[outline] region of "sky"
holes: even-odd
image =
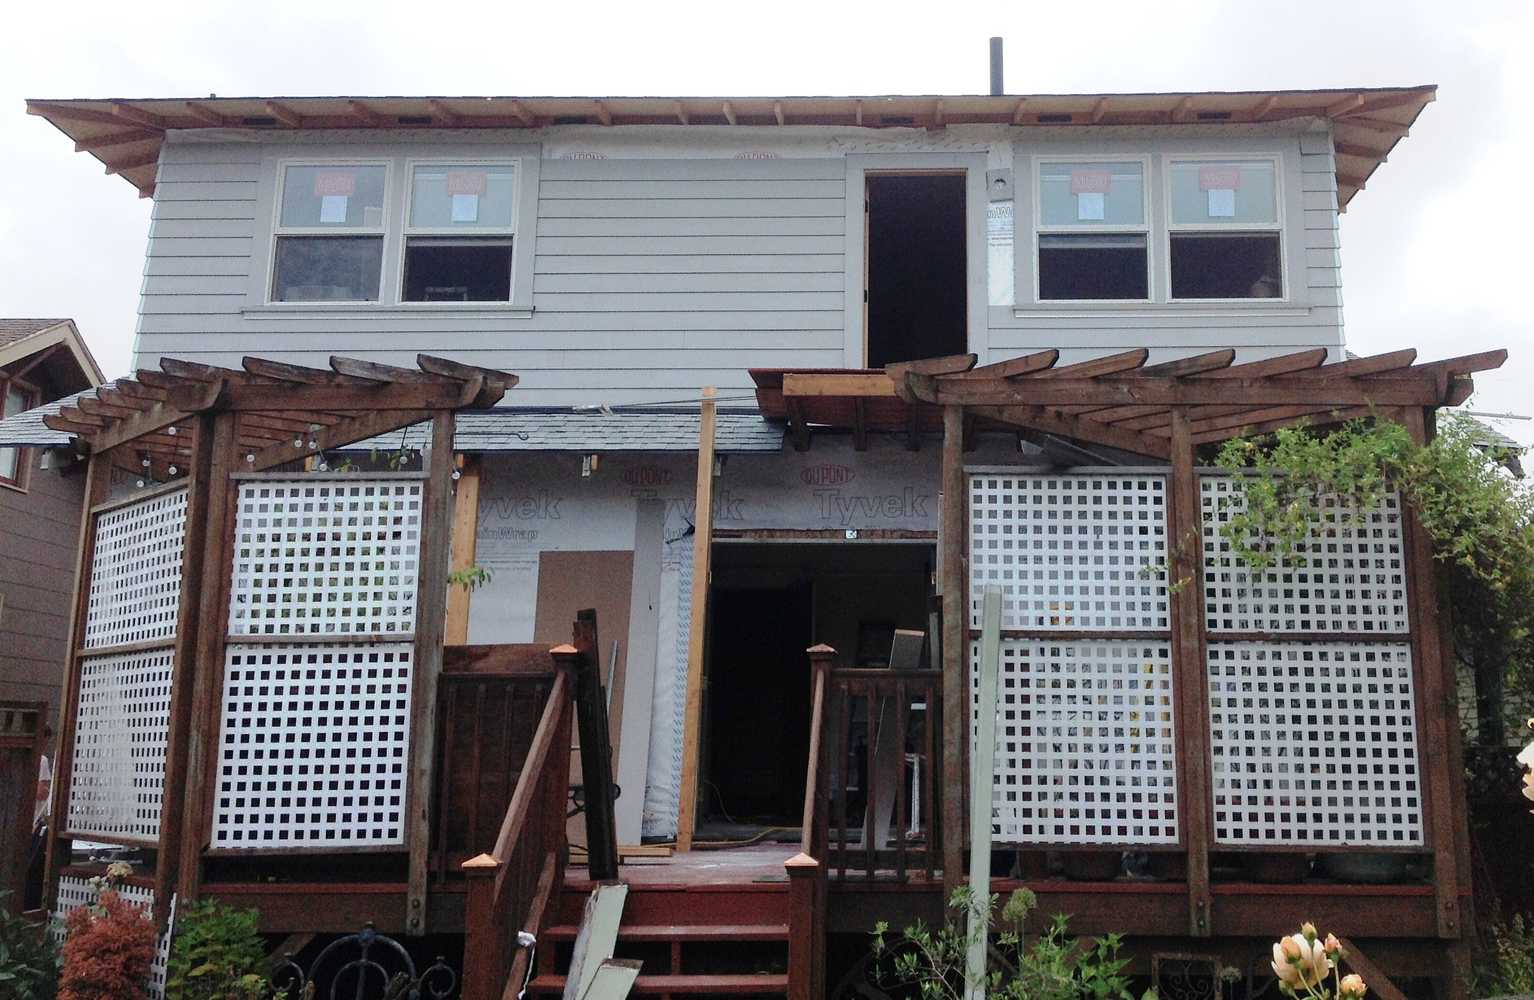
[[[988,37],[1004,36],[1009,93],[1115,92],[1439,85],[1439,96],[1342,217],[1343,288],[1348,349],[1365,355],[1414,345],[1421,361],[1505,346],[1511,359],[1499,372],[1481,374],[1471,409],[1534,415],[1534,325],[1523,293],[1534,280],[1534,197],[1518,193],[1518,177],[1534,169],[1534,4],[1528,0],[1255,2],[940,3],[690,3],[510,3],[266,2],[236,4],[161,0],[149,15],[118,3],[18,4],[5,15],[10,37],[0,79],[0,316],[73,316],[108,377],[128,371],[151,204],[41,119],[25,115],[23,98],[358,95],[740,95],[982,93],[988,87]],[[1534,421],[1503,421],[1497,426],[1525,444],[1534,444]]]

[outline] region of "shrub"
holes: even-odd
[[[254,1000],[267,995],[267,985],[263,972],[265,949],[258,932],[258,913],[254,910],[229,908],[214,899],[187,904],[178,911],[174,938],[168,962],[167,996],[173,1000]]]
[[[56,950],[45,926],[11,913],[6,907],[7,893],[0,893],[0,995],[18,1000],[53,1000],[57,991],[58,961]]]
[[[147,996],[148,978],[156,947],[156,928],[144,909],[123,899],[115,890],[102,892],[98,906],[83,906],[71,911],[66,918],[66,938],[62,951],[62,967],[58,1000],[144,1000]]]

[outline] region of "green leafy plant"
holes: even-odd
[[[989,953],[984,995],[1012,1000],[1133,1000],[1129,978],[1122,973],[1128,960],[1117,956],[1123,942],[1115,933],[1085,942],[1068,933],[1068,917],[1058,913],[1030,945],[1024,940],[1024,920],[1038,903],[1031,890],[1017,889],[1009,897],[998,922],[994,917],[999,896],[979,897],[967,887],[959,887],[949,899],[949,915],[942,928],[929,928],[919,921],[893,938],[885,921],[875,927],[872,946],[876,969],[883,986],[914,991],[924,1000],[963,1000],[965,994],[964,970],[969,947],[984,935]],[[984,910],[970,932],[966,919],[978,906]],[[1141,1000],[1153,1000],[1155,991],[1148,991]]]
[[[175,1000],[258,1000],[269,993],[264,973],[265,949],[258,931],[258,912],[252,909],[235,909],[213,899],[186,904],[178,913],[176,930],[167,966],[167,996]]]
[[[1304,427],[1286,428],[1262,439],[1233,439],[1221,448],[1217,462],[1233,479],[1233,490],[1224,503],[1221,532],[1238,559],[1255,572],[1307,564],[1313,542],[1359,520],[1378,507],[1388,492],[1399,491],[1416,515],[1442,569],[1451,610],[1453,653],[1475,684],[1477,742],[1504,746],[1519,704],[1507,697],[1510,683],[1527,692],[1534,671],[1534,488],[1508,474],[1501,462],[1507,456],[1487,447],[1483,428],[1470,418],[1445,415],[1432,442],[1419,445],[1403,425],[1381,418],[1353,421],[1324,434]]]
[[[494,578],[491,569],[475,564],[455,571],[448,573],[448,582],[450,587],[459,586],[471,592],[488,583]]]
[[[13,894],[0,891],[0,995],[18,1000],[52,1000],[56,996],[58,976],[58,958],[56,949],[45,925],[36,923],[12,912],[7,907],[7,898]]]
[[[1515,914],[1508,922],[1499,915],[1491,923],[1483,952],[1479,955],[1475,972],[1476,995],[1526,995],[1534,992],[1534,921],[1528,920],[1521,914]]]

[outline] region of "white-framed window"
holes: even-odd
[[[16,380],[0,379],[0,418],[8,418],[33,407],[36,403],[36,394],[27,386]],[[2,447],[0,451],[0,485],[24,490],[27,467],[27,449],[19,447]]]
[[[455,303],[511,302],[513,295],[514,244],[517,225],[518,181],[517,161],[414,162],[410,164],[399,291],[401,302]]]
[[[1038,301],[1147,301],[1150,297],[1148,162],[1145,158],[1100,160],[1044,157],[1035,160],[1036,290]]]
[[[383,263],[389,167],[387,161],[289,162],[280,165],[269,296],[271,302],[378,302]]]
[[[1167,159],[1166,176],[1168,234],[1167,254],[1171,300],[1283,299],[1287,297],[1282,239],[1281,162],[1277,156],[1226,157],[1173,157]]]

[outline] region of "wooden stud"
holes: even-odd
[[[150,129],[162,131],[166,128],[166,120],[163,116],[148,112],[136,106],[123,101],[112,101],[112,115],[119,119]]]
[[[193,101],[186,101],[184,104],[190,116],[208,126],[215,127],[226,127],[230,121],[222,114],[203,104]]]
[[[1187,857],[1188,933],[1196,938],[1212,936],[1209,848],[1212,827],[1209,802],[1210,741],[1208,720],[1206,627],[1202,573],[1202,511],[1195,450],[1187,416],[1182,410],[1173,410],[1169,509],[1171,560],[1171,644],[1176,702],[1178,800],[1182,817],[1182,838]]]
[[[940,526],[941,565],[943,706],[942,717],[943,734],[942,779],[944,790],[941,809],[942,862],[945,899],[959,886],[963,876],[964,826],[965,745],[969,718],[967,694],[968,663],[966,579],[967,575],[966,533],[967,483],[963,465],[963,407],[945,407],[941,478],[942,496]],[[929,851],[934,842],[929,830]]]
[[[114,146],[139,142],[159,138],[159,133],[154,131],[135,129],[110,133],[76,141],[74,145],[75,152],[85,152],[108,148]]]
[[[66,828],[81,685],[81,657],[77,652],[84,644],[91,571],[93,563],[96,519],[92,509],[106,500],[110,492],[111,458],[110,453],[96,452],[88,459],[80,523],[73,594],[70,607],[70,618],[63,690],[61,694],[59,731],[55,747],[52,781],[52,798],[46,852],[43,908],[52,912],[55,906],[59,870],[71,861],[71,841],[60,834]]]
[[[451,567],[453,572],[461,572],[475,565],[479,499],[482,461],[478,454],[463,457],[455,492],[451,536]],[[471,594],[466,587],[454,585],[449,588],[444,641],[449,645],[463,645],[467,643]]]
[[[427,933],[427,885],[430,863],[430,814],[438,711],[436,704],[442,662],[443,632],[446,613],[448,552],[451,524],[451,481],[455,417],[450,410],[433,416],[429,452],[424,458],[427,474],[422,510],[414,659],[409,782],[407,790],[406,836],[409,853],[406,922],[406,933],[416,937]]]
[[[519,100],[512,100],[508,102],[508,108],[524,127],[535,127],[537,123],[534,115]]]
[[[347,104],[350,110],[367,126],[373,128],[380,128],[388,124],[387,119],[361,100],[348,100]]]
[[[711,560],[716,410],[716,389],[711,386],[702,389],[694,524],[688,659],[677,848],[682,853],[691,849],[695,827],[699,779],[703,673]]]
[[[595,116],[602,125],[611,127],[613,124],[613,118],[610,111],[605,103],[600,100],[593,100],[593,108]]]
[[[738,124],[736,113],[731,102],[727,100],[722,102],[722,113],[728,123],[733,126]]]
[[[176,890],[180,899],[190,901],[199,898],[202,878],[202,854],[211,834],[216,783],[210,780],[216,773],[219,754],[219,723],[234,546],[234,525],[238,492],[231,478],[239,462],[237,417],[229,413],[212,416],[206,483],[203,564],[200,580],[202,593],[197,606],[203,620],[199,622],[191,656],[190,727],[187,733],[183,764],[179,765],[185,783],[176,869]]]
[[[690,123],[690,118],[682,102],[678,100],[674,102],[674,112],[680,124],[687,125]]]
[[[585,818],[589,877],[594,881],[607,881],[618,878],[619,859],[617,843],[615,811],[612,792],[614,785],[609,725],[600,669],[600,644],[595,610],[583,610],[577,613],[572,644],[579,652],[575,665],[575,705],[585,799]]]
[[[781,101],[773,101],[773,112],[776,122],[780,127],[785,125],[786,121],[783,105]]]
[[[267,113],[287,127],[297,129],[303,127],[303,119],[300,114],[279,102],[269,100],[264,102],[264,108]]]

